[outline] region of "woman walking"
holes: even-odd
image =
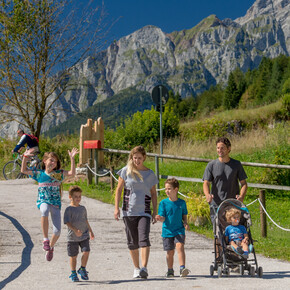
[[[148,275],[147,265],[151,246],[149,238],[151,219],[153,224],[156,222],[155,217],[157,213],[157,199],[156,186],[158,180],[153,171],[144,166],[144,162],[146,158],[146,150],[141,146],[137,146],[131,150],[127,165],[120,170],[117,174],[119,175],[118,185],[116,190],[115,203],[115,209],[114,216],[117,221],[120,217],[120,212],[119,205],[123,189],[124,189],[122,211],[124,224],[127,237],[127,242],[131,257],[135,268],[134,271],[133,278],[141,278],[146,279]],[[139,248],[141,248],[141,267],[140,269],[139,256]],[[153,212],[151,215],[151,202],[152,201]]]

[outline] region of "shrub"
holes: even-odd
[[[189,192],[188,195],[190,198],[186,200],[188,212],[188,222],[193,222],[196,226],[197,224],[198,223],[208,223],[210,220],[210,209],[205,197],[203,194]]]

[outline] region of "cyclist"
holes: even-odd
[[[31,156],[32,155],[37,155],[35,154],[39,153],[39,145],[38,147],[39,142],[37,137],[33,135],[25,134],[23,130],[21,129],[20,128],[17,132],[17,134],[20,138],[20,140],[12,151],[13,152],[20,152],[20,149],[26,145],[27,143],[27,148],[24,154],[25,155]]]

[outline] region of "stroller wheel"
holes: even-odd
[[[230,270],[227,266],[224,270],[225,275],[229,276],[230,274]]]
[[[258,277],[261,278],[262,278],[263,274],[263,269],[264,268],[260,267],[258,269]]]
[[[241,276],[242,275],[244,275],[244,265],[242,264],[240,264],[239,268]]]
[[[256,276],[255,275],[255,268],[252,266],[251,265],[249,272],[249,273],[251,276],[252,277]]]
[[[222,270],[221,266],[218,266],[218,271],[217,269],[218,277],[218,278],[222,277]]]
[[[212,264],[210,267],[210,276],[213,276],[214,272],[214,266]]]

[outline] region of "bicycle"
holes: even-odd
[[[22,155],[21,155],[17,153],[17,155],[15,159],[6,163],[3,168],[3,175],[6,180],[13,179],[29,178],[28,177],[28,176],[22,173],[21,172]],[[30,169],[40,169],[41,160],[39,159],[37,155],[36,155],[32,157],[27,166]]]

